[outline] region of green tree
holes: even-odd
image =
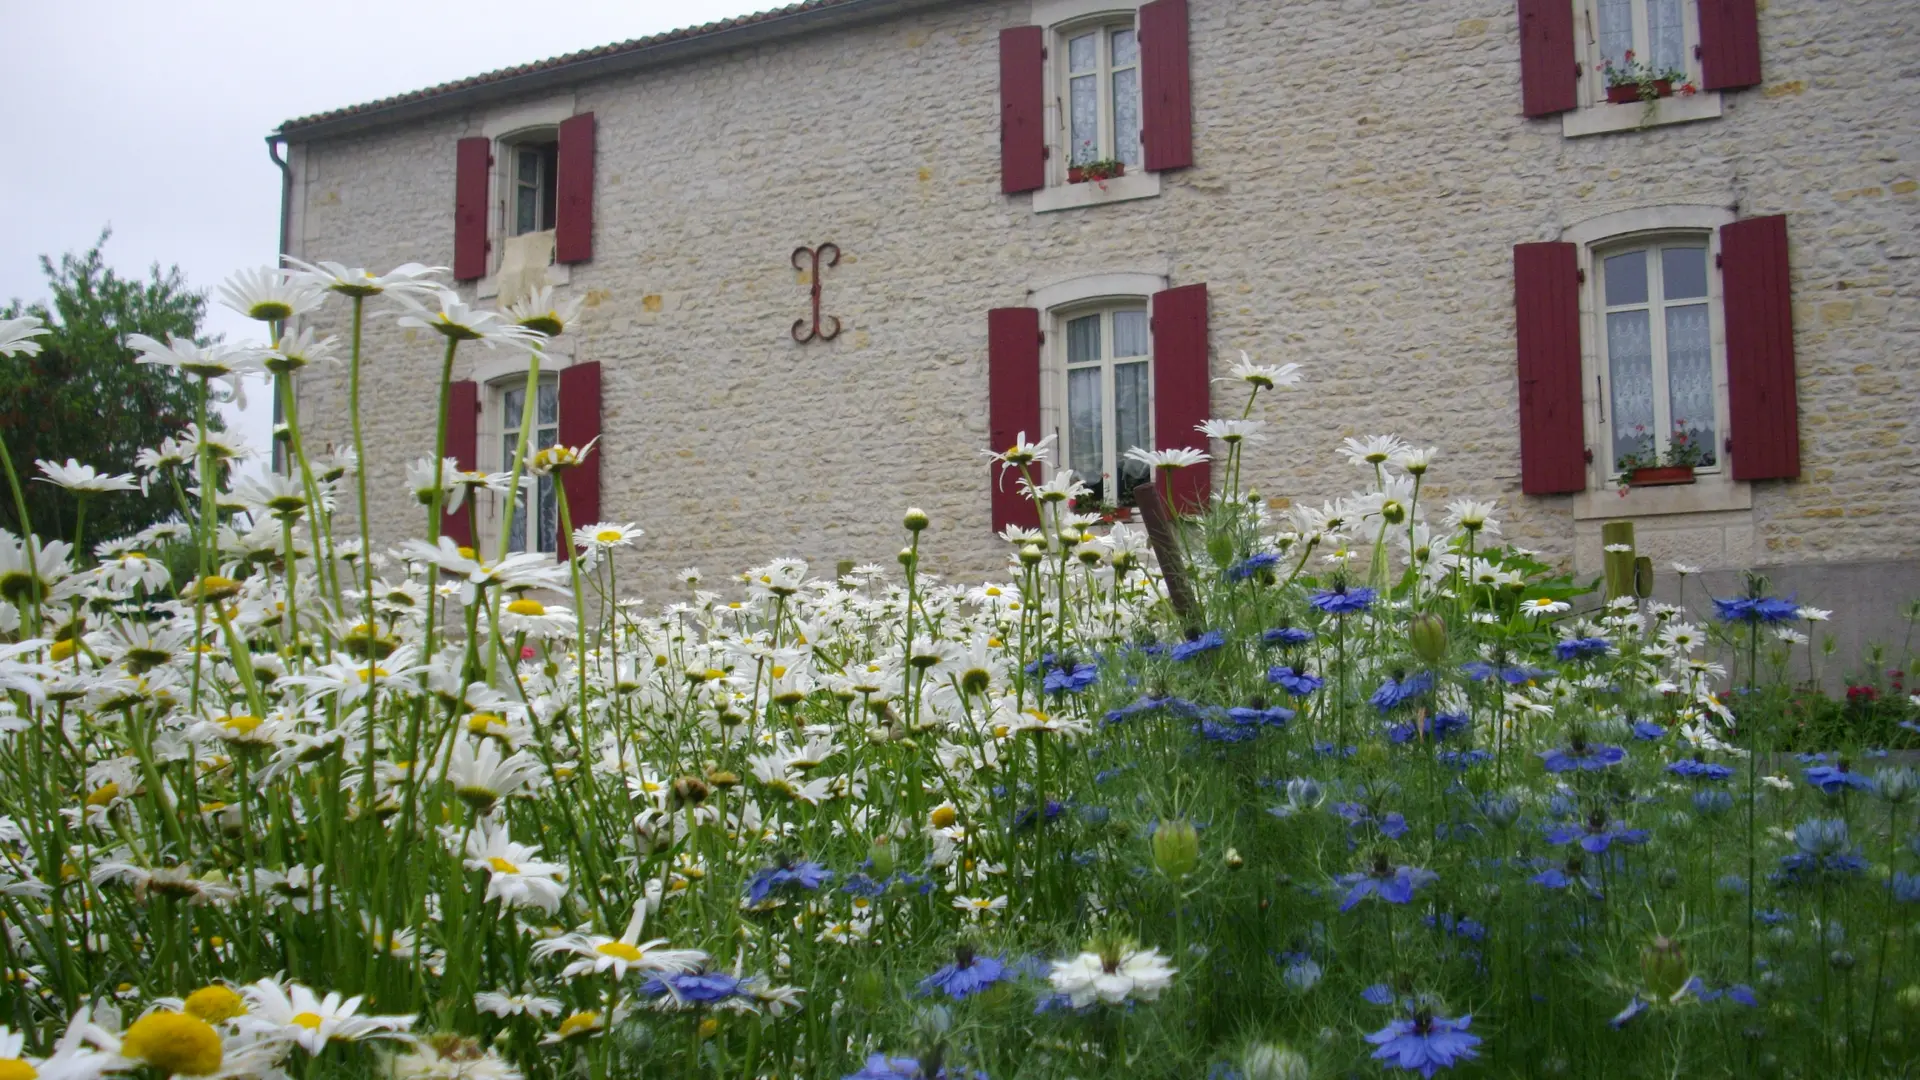
[[[0,358],[0,431],[20,473],[34,530],[45,538],[72,538],[77,504],[69,493],[27,477],[39,475],[35,460],[77,461],[113,473],[132,472],[137,452],[191,428],[195,396],[189,380],[164,367],[138,364],[126,342],[130,334],[198,338],[207,303],[205,293],[189,289],[178,266],[163,272],[156,262],[145,281],[122,277],[103,264],[102,249],[111,231],[106,230],[86,253],[63,255],[57,266],[45,255],[40,260],[52,299],[28,305],[16,299],[0,310],[0,319],[34,314],[48,325],[39,356]],[[91,539],[123,536],[168,516],[177,506],[169,486],[156,484],[151,491],[107,494],[89,499],[86,533]],[[0,499],[0,525],[20,531],[12,499]]]

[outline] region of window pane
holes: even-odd
[[[526,550],[525,543],[526,500],[523,493],[515,493],[511,522],[507,525],[508,547],[510,551],[518,552]],[[517,432],[503,435],[501,461],[510,467],[517,444]]]
[[[521,387],[506,390],[503,396],[503,420],[506,426],[517,430],[524,407],[524,383]]]
[[[541,552],[556,552],[555,539],[558,529],[558,505],[553,476],[549,475],[538,479],[539,517],[537,536],[538,541],[537,550]]]
[[[515,236],[538,230],[538,199],[539,193],[536,187],[521,185],[516,187],[515,228]]]
[[[1684,52],[1684,33],[1681,17],[1681,0],[1648,0],[1649,31],[1651,38],[1651,63],[1656,71],[1676,70],[1684,73],[1687,67]]]
[[[1635,251],[1609,257],[1604,262],[1606,305],[1611,306],[1646,303],[1648,299],[1646,251]]]
[[[1634,49],[1632,18],[1632,0],[1598,0],[1598,36],[1602,57],[1617,68],[1626,66],[1626,53]]]
[[[541,425],[551,425],[557,423],[557,387],[554,381],[542,380],[539,385],[536,407],[537,413],[537,422]]]
[[[1115,311],[1112,317],[1114,342],[1113,355],[1117,358],[1149,356],[1147,311],[1141,310]]]
[[[1072,146],[1070,164],[1081,164],[1100,159],[1098,127],[1098,77],[1093,75],[1074,77],[1070,86],[1071,138]]]
[[[1136,64],[1139,58],[1137,36],[1132,28],[1114,30],[1112,34],[1111,43],[1112,66],[1116,68]]]
[[[1115,157],[1130,166],[1139,166],[1142,160],[1141,153],[1138,81],[1139,73],[1138,68],[1130,68],[1113,74]]]
[[[1667,361],[1673,436],[1682,436],[1700,446],[1703,452],[1702,464],[1710,465],[1716,461],[1715,405],[1708,312],[1707,304],[1696,304],[1666,309]]]
[[[536,148],[521,150],[516,154],[518,174],[518,179],[523,183],[531,185],[537,183],[539,179],[541,152]]]
[[[1097,69],[1098,59],[1098,34],[1090,33],[1069,39],[1068,47],[1069,71],[1075,73],[1093,71]]]
[[[1101,359],[1101,316],[1090,315],[1070,320],[1067,326],[1068,362],[1074,364]]]
[[[1668,300],[1701,298],[1707,296],[1707,280],[1704,248],[1667,248],[1662,250],[1663,296]]]
[[[1101,386],[1102,368],[1088,367],[1068,371],[1069,466],[1090,486],[1098,482],[1105,468],[1102,417]]]
[[[1124,459],[1125,452],[1132,447],[1151,448],[1149,401],[1149,364],[1144,361],[1115,365],[1115,449],[1122,459],[1118,464],[1119,480],[1119,502],[1126,503],[1134,486],[1148,479],[1151,471],[1144,466]],[[1120,313],[1141,315],[1144,322],[1144,313]]]
[[[1649,313],[1644,311],[1610,313],[1607,317],[1607,343],[1611,389],[1610,419],[1613,436],[1613,466],[1624,455],[1642,450],[1647,439],[1656,437]]]

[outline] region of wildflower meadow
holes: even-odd
[[[25,521],[24,485],[55,484],[76,502],[74,536],[0,535],[0,1078],[883,1079],[1914,1076],[1920,1056],[1920,697],[1836,703],[1812,679],[1819,612],[1752,579],[1738,595],[1710,596],[1681,566],[1678,604],[1652,602],[1629,538],[1610,542],[1604,582],[1580,582],[1502,540],[1499,505],[1422,499],[1447,454],[1388,436],[1345,440],[1356,491],[1328,505],[1276,511],[1241,478],[1303,373],[1245,359],[1231,369],[1207,454],[1133,451],[1154,473],[1138,527],[1073,512],[1086,486],[1048,463],[1051,439],[991,449],[1000,478],[1037,502],[1040,529],[1008,529],[1005,570],[985,582],[940,582],[920,569],[939,530],[903,506],[897,562],[826,575],[790,558],[711,580],[690,569],[675,603],[623,600],[617,567],[648,556],[642,523],[573,521],[557,483],[572,559],[455,546],[440,522],[580,464],[595,446],[522,447],[506,473],[464,473],[445,454],[449,375],[465,349],[524,354],[529,388],[580,312],[543,293],[500,312],[471,309],[418,264],[385,273],[293,262],[230,280],[223,300],[262,325],[262,346],[132,338],[139,362],[176,368],[197,391],[200,422],[142,456],[136,475],[4,457],[9,496]],[[372,537],[360,420],[364,327],[394,317],[437,341],[441,426],[410,449],[419,534]],[[206,410],[263,371],[282,400],[287,468],[244,471]],[[304,446],[292,381],[318,363],[348,368],[353,445],[322,456]],[[178,513],[134,536],[89,536],[86,510],[137,486],[172,493]],[[1218,490],[1204,506],[1172,506],[1172,474],[1213,468]],[[32,355],[37,321],[0,323],[0,354]],[[344,339],[284,329],[327,308]]]

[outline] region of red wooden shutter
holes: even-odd
[[[1702,87],[1707,90],[1734,89],[1757,85],[1761,80],[1761,62],[1757,5],[1756,0],[1700,0],[1700,54],[1703,72]]]
[[[592,258],[592,242],[595,136],[594,113],[588,112],[573,116],[561,122],[558,131],[556,190],[555,261],[561,263],[581,262]]]
[[[1207,452],[1210,442],[1196,428],[1211,417],[1210,402],[1211,373],[1208,318],[1208,293],[1206,284],[1193,284],[1161,291],[1152,297],[1151,324],[1154,404],[1153,415],[1155,449],[1192,448]],[[1200,513],[1208,503],[1212,464],[1175,469],[1172,476],[1174,511]]]
[[[460,469],[466,471],[476,469],[479,404],[477,382],[464,380],[450,383],[447,424],[446,455],[456,460]],[[468,504],[464,500],[458,512],[443,514],[441,533],[462,546],[472,546],[474,541]]]
[[[1577,252],[1573,243],[1532,243],[1515,246],[1514,253],[1522,491],[1531,495],[1579,492],[1586,488],[1586,451],[1582,408],[1581,353]]]
[[[1737,221],[1720,228],[1730,410],[1728,435],[1732,477],[1738,481],[1797,477],[1800,471],[1795,362],[1787,233],[1785,216],[1770,216]]]
[[[558,442],[567,447],[583,448],[601,435],[601,365],[597,361],[573,365],[561,370],[558,379]],[[600,501],[601,462],[608,448],[603,442],[596,445],[584,463],[561,473],[571,523],[576,528],[598,522],[601,516]],[[558,537],[555,549],[560,559],[565,560],[572,550],[571,537]]]
[[[1521,71],[1523,90],[1523,112],[1530,117],[1544,117],[1577,107],[1577,68],[1573,6],[1568,0],[1519,0]]]
[[[1145,168],[1152,172],[1193,166],[1191,88],[1189,46],[1189,14],[1187,0],[1154,0],[1141,6],[1137,23],[1142,85],[1142,135]]]
[[[456,280],[473,280],[485,276],[488,261],[487,210],[491,164],[491,141],[483,136],[460,139],[457,145],[456,191],[456,211],[453,270]]]
[[[1026,192],[1046,186],[1045,103],[1045,54],[1043,29],[1035,25],[1003,29],[1000,38],[1000,88],[1002,119],[1002,184],[1004,193]]]
[[[988,375],[990,439],[995,452],[1003,452],[1022,436],[1032,442],[1042,438],[1040,402],[1040,312],[1031,308],[1002,308],[988,311]],[[997,462],[992,464],[991,511],[995,531],[1012,526],[1039,528],[1038,507],[1020,490],[1018,468],[1005,469]],[[1044,471],[1031,465],[1035,482],[1043,479]]]

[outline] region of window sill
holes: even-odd
[[[1716,118],[1722,115],[1721,94],[1717,91],[1705,91],[1690,95],[1678,95],[1654,100],[1650,116],[1647,103],[1615,104],[1602,102],[1563,113],[1563,137],[1575,137]]]
[[[1610,487],[1582,492],[1574,497],[1574,516],[1576,520],[1647,517],[1663,515],[1748,510],[1752,507],[1751,483],[1733,481],[1724,474],[1703,476],[1694,484],[1657,487],[1629,488],[1623,496],[1617,488]]]
[[[1057,185],[1038,190],[1033,193],[1033,209],[1037,214],[1158,196],[1162,190],[1159,173],[1139,172],[1125,175],[1109,180]]]

